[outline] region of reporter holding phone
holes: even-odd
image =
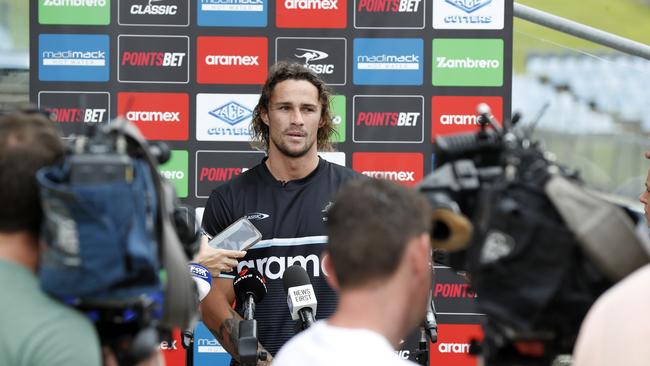
[[[222,273],[227,273],[232,271],[237,267],[238,259],[242,258],[246,255],[246,251],[230,250],[226,249],[214,248],[208,245],[208,236],[202,235],[200,248],[194,259],[194,261],[208,268],[213,277],[218,277]]]
[[[267,155],[259,164],[213,190],[204,210],[202,228],[208,235],[215,236],[241,217],[247,217],[262,234],[262,241],[249,249],[238,265],[256,268],[266,279],[268,292],[263,301],[256,305],[255,317],[258,329],[259,351],[268,350],[269,357],[257,365],[268,364],[282,345],[294,335],[294,323],[291,319],[282,282],[284,270],[295,263],[303,266],[309,275],[318,301],[318,318],[326,318],[335,311],[336,295],[327,283],[321,265],[321,256],[327,244],[325,225],[326,214],[334,195],[346,181],[364,176],[345,167],[330,163],[318,157],[318,151],[331,150],[329,140],[334,128],[329,108],[330,93],[324,81],[300,64],[278,63],[272,67],[253,115],[252,125],[254,142],[266,149]],[[233,364],[238,364],[237,346],[239,323],[243,317],[230,307],[234,300],[233,271],[214,279],[211,290],[200,305],[203,321],[223,346],[233,357]]]

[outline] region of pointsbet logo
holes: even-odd
[[[118,65],[118,81],[123,82],[154,83],[189,83],[189,67],[188,63],[189,47],[189,36],[159,36],[119,35],[118,40],[118,50],[119,54]]]
[[[438,29],[503,29],[504,21],[505,4],[504,0],[433,0],[433,4],[432,8],[433,14],[433,28]]]
[[[394,29],[398,28],[411,29],[420,29],[424,28],[425,4],[425,0],[355,0],[354,15],[354,27],[362,29]]]
[[[276,0],[276,24],[278,28],[345,28],[347,24],[347,0]]]
[[[203,36],[197,38],[197,82],[205,84],[263,84],[266,78],[268,59],[268,40],[264,37],[217,37]]]
[[[476,111],[477,107],[480,103],[485,103],[489,105],[494,116],[498,122],[502,122],[503,118],[503,114],[502,97],[496,96],[433,96],[431,100],[432,104],[432,118],[431,122],[432,128],[432,143],[438,135],[439,136],[468,132],[476,132],[480,130],[479,117]]]
[[[38,0],[38,19],[40,24],[58,24],[81,25],[108,25],[110,22],[110,0]]]
[[[185,150],[172,150],[170,160],[158,167],[160,174],[165,178],[171,181],[175,187],[177,196],[180,198],[186,198],[188,195],[188,152]]]
[[[268,0],[198,0],[198,17],[197,21],[199,26],[243,27],[263,27],[267,26]]]
[[[201,150],[196,152],[195,185],[195,194],[197,198],[207,198],[213,189],[242,173],[259,163],[265,155],[262,151],[209,151]]]
[[[84,132],[86,125],[95,125],[99,123],[107,123],[110,117],[110,96],[108,92],[86,92],[64,91],[42,91],[38,93],[38,104],[39,108],[46,109],[53,115],[52,119],[64,136],[68,136],[72,134],[81,134]]]
[[[123,116],[134,123],[140,130],[145,138],[155,140],[182,140],[184,141],[188,139],[189,119],[189,98],[187,94],[181,93],[124,93],[118,93],[118,114]]]
[[[197,104],[196,119],[196,139],[199,141],[249,141],[251,138],[250,124],[252,120],[253,110],[259,99],[259,94],[209,94],[199,93],[196,99]]]
[[[39,81],[78,81],[82,82],[109,81],[109,61],[110,57],[109,46],[109,37],[105,35],[57,34],[41,34],[38,39]]]
[[[432,85],[437,86],[502,86],[504,69],[503,60],[503,39],[433,39],[432,44],[433,61],[432,66]]]
[[[352,169],[370,177],[389,180],[408,186],[412,186],[422,179],[423,175],[423,155],[420,153],[392,153],[358,152],[352,153]]]
[[[359,95],[353,97],[353,114],[354,118],[353,129],[353,141],[371,143],[418,143],[424,141],[424,128],[423,119],[424,98],[420,96],[367,96]]]
[[[189,26],[189,5],[188,1],[178,0],[118,0],[118,24],[123,25],[146,25],[169,26]]]

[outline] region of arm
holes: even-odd
[[[217,249],[209,246],[207,237],[204,234],[201,239],[201,243],[199,251],[195,257],[194,261],[208,268],[214,278],[221,273],[231,272],[238,264],[238,258],[243,258],[247,252],[243,251],[238,251],[222,249]]]
[[[200,305],[203,321],[206,326],[233,358],[239,361],[239,356],[237,351],[237,347],[239,335],[239,322],[243,319],[230,306],[235,298],[232,280],[224,278],[214,278],[211,290]],[[271,356],[267,351],[267,357],[266,361],[258,361],[258,366],[270,364],[272,360]],[[258,343],[258,351],[266,351],[261,344]]]

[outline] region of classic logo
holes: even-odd
[[[40,34],[39,39],[39,81],[80,81],[84,82],[101,81],[109,81],[109,37],[105,35],[82,35],[60,34]]]
[[[209,94],[199,93],[196,99],[197,103],[196,122],[197,126],[196,131],[196,139],[199,141],[249,141],[251,138],[250,124],[252,119],[252,112],[259,99],[259,94]]]
[[[434,29],[503,29],[504,25],[504,20],[505,4],[504,0],[485,0],[481,1],[473,0],[433,0],[433,20],[432,24]]]
[[[199,26],[243,27],[263,27],[267,26],[268,0],[198,0],[198,17],[197,21]]]
[[[177,26],[189,26],[189,4],[188,0],[118,0],[118,25],[136,25]]]
[[[425,7],[426,1],[420,0],[355,0],[354,13],[354,27],[362,29],[395,29],[399,28],[408,29],[424,29],[425,19]]]
[[[476,356],[468,354],[469,350],[469,343],[473,340],[480,341],[484,337],[480,324],[439,324],[438,335],[439,333],[438,342],[431,347],[430,359],[432,364],[444,364],[464,366],[475,366],[477,362]]]
[[[121,115],[133,122],[140,130],[145,138],[153,140],[179,140],[184,141],[188,139],[189,119],[189,96],[184,93],[132,93],[122,92],[118,94],[118,115]]]
[[[395,38],[388,38],[384,39],[376,38],[371,39],[365,38],[356,38],[354,42],[354,63],[353,78],[354,84],[361,85],[421,85],[423,76],[423,39]]]
[[[329,85],[346,85],[347,42],[345,38],[306,38],[280,37],[276,39],[276,48],[275,61],[287,60],[301,63],[305,66],[321,76]]]
[[[119,82],[158,83],[189,83],[189,67],[188,63],[189,47],[189,36],[152,36],[118,35],[118,72],[117,76]]]
[[[361,96],[353,96],[353,114],[354,118],[353,129],[353,141],[367,143],[419,143],[424,141],[424,126],[423,122],[424,106],[424,98],[420,96]]]
[[[263,84],[266,78],[268,58],[268,40],[264,37],[222,37],[200,36],[197,40],[197,82],[203,84]]]
[[[200,150],[196,152],[195,169],[196,176],[195,183],[195,194],[197,198],[208,198],[212,190],[218,186],[244,172],[250,168],[260,163],[265,154],[260,151],[206,151]]]
[[[480,128],[476,108],[481,103],[485,103],[489,105],[496,120],[500,122],[503,120],[503,114],[502,97],[496,96],[433,96],[431,100],[432,106],[432,118],[431,122],[432,130],[431,141],[433,142],[437,136],[442,136],[467,132],[477,132]]]
[[[99,123],[107,123],[110,118],[110,94],[107,92],[86,92],[64,91],[42,91],[38,93],[38,106],[52,113],[54,122],[65,137],[74,134],[83,134],[85,129],[85,124],[93,125]]]
[[[255,212],[252,213],[249,213],[244,216],[249,220],[256,221],[263,220],[271,216],[265,213]]]
[[[379,153],[369,152],[354,152],[352,155],[352,168],[356,171],[370,177],[390,180],[403,185],[409,186],[413,186],[423,178],[423,155],[420,153],[387,153],[383,152]]]
[[[347,24],[347,0],[278,0],[276,3],[276,26],[279,28],[345,28]]]
[[[503,44],[503,39],[433,39],[432,44],[433,61],[432,66],[432,85],[437,86],[502,86],[504,69]]]
[[[38,20],[40,24],[57,24],[80,25],[108,25],[110,22],[110,0],[38,0]]]
[[[175,186],[177,197],[182,198],[186,198],[188,195],[188,184],[189,180],[188,173],[189,172],[188,153],[186,150],[172,150],[170,159],[165,163],[159,166],[158,169],[161,175],[172,182]]]

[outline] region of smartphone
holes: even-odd
[[[262,239],[262,235],[252,223],[247,218],[242,217],[222,231],[209,241],[208,245],[214,248],[234,250],[247,250]]]

